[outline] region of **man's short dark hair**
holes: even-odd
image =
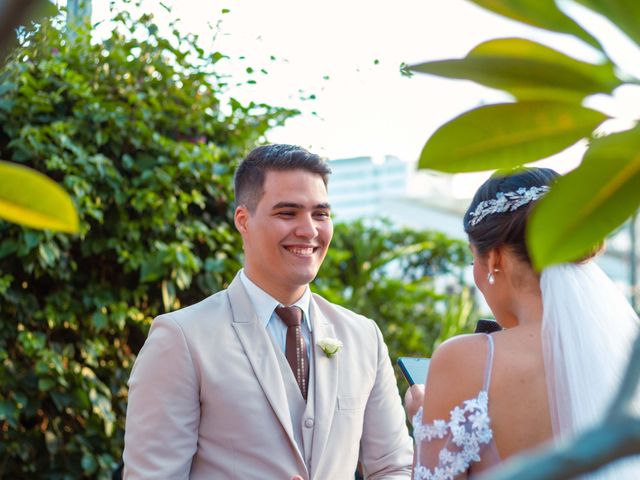
[[[272,144],[258,147],[252,150],[237,168],[234,178],[234,185],[236,206],[244,205],[250,212],[254,212],[257,205],[264,193],[264,183],[267,171],[279,171],[302,170],[319,175],[327,187],[331,170],[326,162],[319,156],[310,152],[299,146],[283,144]]]

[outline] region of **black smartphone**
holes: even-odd
[[[410,385],[419,384],[424,384],[426,380],[430,359],[431,358],[417,357],[399,357],[397,362],[403,374],[408,381]]]
[[[502,330],[502,328],[495,320],[487,319],[479,319],[476,325],[475,333],[491,333]]]

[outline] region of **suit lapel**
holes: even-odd
[[[288,409],[288,402],[278,361],[269,334],[257,317],[248,296],[238,275],[227,289],[229,297],[233,319],[233,326],[243,347],[258,381],[276,416],[279,420],[287,434],[295,450],[299,451],[293,433],[290,413]],[[305,461],[298,452],[302,465]]]
[[[340,356],[340,352],[329,358],[317,344],[318,340],[329,337],[335,339],[334,327],[322,313],[312,297],[310,308],[310,315],[312,323],[313,339],[313,350],[315,370],[315,425],[313,437],[311,468],[313,478],[318,466],[318,460],[321,459],[329,436],[336,404]]]

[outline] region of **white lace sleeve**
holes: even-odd
[[[463,406],[457,406],[450,412],[450,421],[436,420],[429,424],[422,424],[423,412],[421,408],[412,420],[414,436],[416,447],[416,463],[414,469],[414,480],[453,480],[468,470],[472,463],[480,461],[481,447],[490,443],[493,437],[488,410],[488,396],[486,391],[481,391],[476,398],[463,402]]]

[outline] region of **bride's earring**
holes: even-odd
[[[487,280],[490,285],[494,285],[495,283],[495,277],[494,272],[499,272],[499,269],[494,269],[494,270],[488,273],[487,276]]]

